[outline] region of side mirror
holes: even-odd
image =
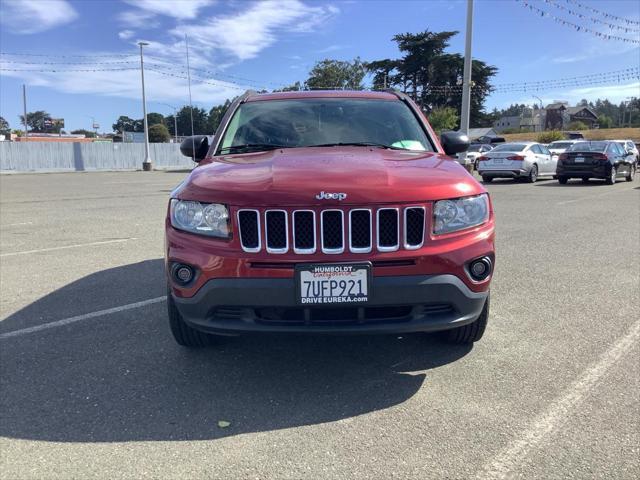
[[[209,148],[209,143],[207,135],[197,135],[185,138],[180,145],[180,150],[183,155],[192,159],[196,162],[198,162],[205,158]]]
[[[441,144],[444,150],[447,155],[453,155],[457,153],[467,151],[470,143],[467,135],[461,132],[444,132],[441,136]]]

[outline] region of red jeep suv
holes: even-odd
[[[444,133],[439,142],[419,108],[407,96],[397,92],[308,91],[263,94],[248,92],[236,100],[225,115],[211,143],[207,136],[190,137],[181,144],[181,152],[199,163],[186,180],[172,192],[166,220],[166,267],[168,282],[168,310],[171,329],[178,344],[193,347],[209,344],[216,335],[233,335],[250,332],[337,333],[398,333],[446,330],[451,341],[467,344],[481,339],[488,320],[490,282],[494,266],[494,215],[487,191],[450,156],[468,148],[468,137],[456,132]]]

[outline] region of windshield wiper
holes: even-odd
[[[405,148],[373,142],[338,142],[336,143],[331,143],[312,145],[308,145],[308,147],[322,147],[345,146],[366,146],[380,148],[398,150],[406,150]]]
[[[219,153],[233,153],[255,151],[266,151],[275,149],[288,148],[292,148],[286,145],[268,144],[253,143],[249,144],[233,145],[219,149]]]

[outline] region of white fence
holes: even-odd
[[[118,170],[141,170],[144,158],[144,144],[99,142],[95,143],[65,143],[43,142],[24,143],[16,142],[0,142],[0,171],[4,173],[9,172],[50,172],[73,171]],[[191,168],[195,165],[190,159],[181,155],[178,144],[158,143],[151,143],[150,152],[153,167],[158,169],[181,168]]]

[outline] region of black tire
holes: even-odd
[[[582,183],[586,184],[589,183],[589,178],[585,177],[582,178]]]
[[[486,328],[488,321],[490,301],[490,297],[488,296],[485,302],[485,304],[479,317],[472,323],[446,331],[448,341],[457,344],[470,344],[479,341],[482,337]]]
[[[611,172],[609,176],[605,181],[607,185],[613,185],[617,182],[616,181],[617,170],[615,166],[612,166],[611,168]]]
[[[631,165],[629,174],[626,177],[625,175],[625,180],[628,182],[630,182],[634,180],[634,178],[636,171],[636,167],[635,165]]]
[[[168,292],[167,299],[168,314],[170,327],[172,333],[175,340],[179,345],[190,348],[202,348],[213,344],[216,337],[199,331],[192,328],[186,324],[177,309],[173,300],[170,292]]]
[[[527,183],[534,183],[537,181],[538,175],[538,169],[537,165],[534,164],[531,169],[528,176],[526,178]]]
[[[493,177],[486,176],[482,176],[482,179],[483,183],[491,183],[493,179]]]
[[[560,184],[564,185],[567,184],[568,180],[568,178],[567,177],[559,176],[557,179],[559,183]]]

